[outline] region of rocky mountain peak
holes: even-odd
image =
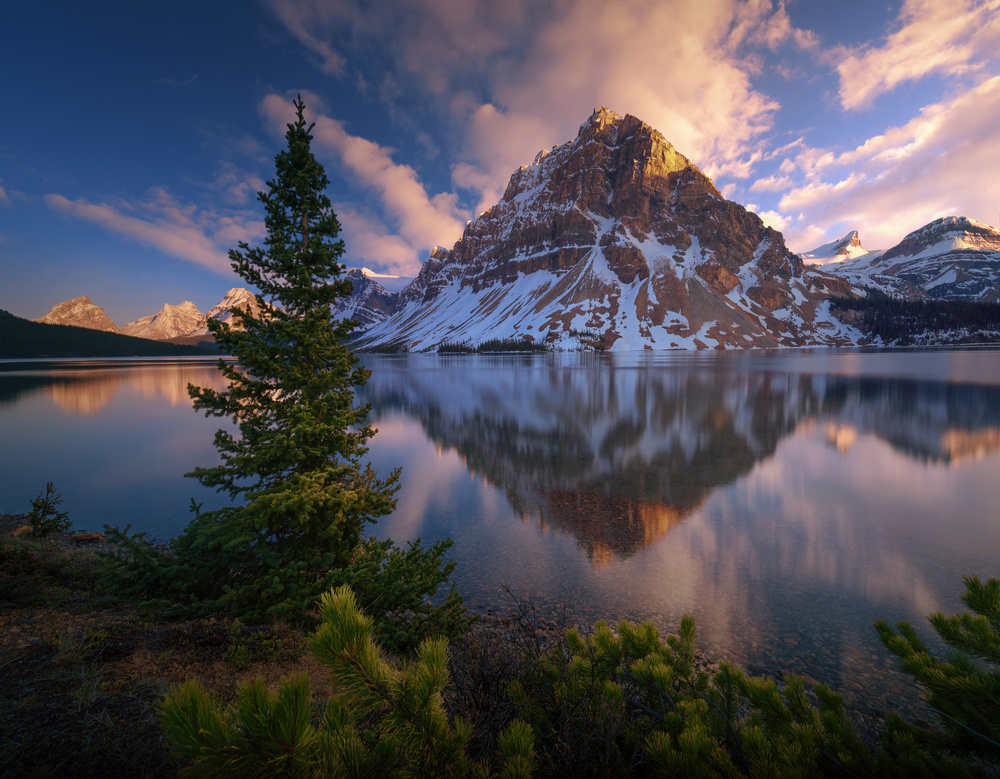
[[[440,342],[515,337],[571,348],[580,332],[610,348],[689,348],[793,345],[808,343],[828,284],[846,294],[847,284],[828,276],[805,278],[802,260],[787,250],[781,234],[765,226],[758,216],[723,198],[710,179],[655,130],[636,117],[601,108],[583,123],[576,138],[537,155],[534,162],[515,170],[500,201],[469,224],[450,251],[435,250],[413,282],[402,293],[393,315],[364,335],[361,344],[403,340],[412,348],[431,348]],[[830,336],[816,335],[824,343],[844,339],[837,323],[828,321]]]
[[[854,230],[842,239],[838,244],[838,249],[842,252],[850,247],[862,248],[858,230]]]
[[[884,253],[882,260],[887,261],[897,257],[918,254],[936,245],[945,244],[940,248],[965,249],[980,251],[1000,251],[1000,231],[990,226],[962,216],[948,216],[933,221],[910,233],[898,244]]]
[[[395,307],[399,296],[399,292],[389,292],[374,278],[365,273],[363,269],[353,268],[345,274],[352,283],[352,292],[349,297],[338,299],[333,310],[333,319],[350,318],[357,323],[356,332],[364,332],[387,318]]]
[[[106,313],[102,307],[94,305],[89,297],[83,296],[57,304],[46,315],[34,321],[46,324],[68,325],[110,332],[119,332],[118,328]]]
[[[1000,230],[963,216],[948,216],[933,221],[908,234],[895,246],[882,253],[832,270],[855,284],[877,287],[889,294],[909,298],[926,297],[949,300],[1000,302]]]
[[[206,318],[191,301],[185,301],[178,305],[165,304],[157,314],[141,318],[133,322],[126,324],[122,330],[125,334],[145,338],[160,340],[189,335],[205,327]]]

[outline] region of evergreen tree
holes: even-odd
[[[398,473],[380,481],[370,466],[360,467],[372,429],[366,422],[369,407],[355,407],[353,388],[364,384],[369,374],[344,344],[355,324],[347,318],[332,325],[334,300],[351,293],[351,280],[341,277],[344,242],[336,238],[341,229],[325,191],[330,181],[310,150],[312,126],[306,127],[303,102],[296,101],[297,118],[286,133],[288,148],[276,156],[276,176],[258,196],[265,208],[265,246],[250,248],[245,242],[229,253],[234,270],[259,291],[260,316],[256,318],[248,308],[234,311],[245,331],[211,320],[208,326],[221,348],[238,359],[238,363],[219,363],[230,387],[224,391],[188,386],[196,407],[210,415],[230,417],[239,424],[239,436],[221,428],[214,439],[223,463],[192,471],[202,484],[247,500],[234,514],[245,529],[257,535],[259,545],[301,564],[305,579],[322,570],[347,564],[359,542],[361,529],[369,519],[391,512]]]
[[[452,634],[462,623],[461,598],[453,592],[443,604],[433,607],[424,601],[450,575],[455,563],[442,563],[450,540],[424,550],[417,542],[404,551],[387,541],[361,540],[364,525],[393,510],[399,470],[382,480],[362,459],[374,430],[367,424],[368,406],[354,406],[354,388],[364,384],[369,374],[345,345],[354,325],[349,319],[333,323],[331,304],[351,291],[351,281],[342,276],[340,226],[325,192],[329,180],[310,150],[312,124],[307,127],[302,100],[296,100],[296,121],[287,127],[287,149],[275,156],[276,176],[258,196],[264,206],[267,235],[260,248],[243,243],[229,254],[235,271],[258,290],[259,316],[246,307],[233,310],[243,330],[210,320],[209,326],[220,348],[238,359],[235,363],[219,360],[229,384],[225,391],[188,386],[196,408],[210,415],[230,418],[239,430],[221,428],[214,437],[222,462],[214,467],[197,467],[190,475],[240,502],[205,514],[191,501],[196,516],[165,556],[116,529],[107,529],[123,546],[109,567],[108,579],[119,594],[145,600],[179,616],[223,611],[253,621],[276,615],[300,618],[330,587],[346,582],[356,587],[364,607],[380,617],[380,636],[393,648],[415,647],[422,633],[437,629]]]

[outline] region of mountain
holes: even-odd
[[[376,279],[380,277],[376,274],[370,276],[361,269],[352,269],[345,274],[352,281],[353,287],[352,293],[349,297],[338,300],[334,308],[334,319],[350,318],[358,323],[356,332],[361,333],[380,323],[392,313],[399,298],[399,292],[388,292]]]
[[[129,335],[156,340],[165,340],[171,338],[190,335],[205,327],[206,318],[191,301],[185,301],[177,306],[167,304],[156,314],[144,317],[125,325],[121,331]]]
[[[234,307],[249,308],[251,313],[256,317],[260,317],[260,307],[254,294],[245,288],[232,288],[226,293],[225,297],[208,312],[206,319],[218,321],[228,324],[235,329],[244,329],[237,322],[233,311]],[[203,326],[185,335],[198,336],[205,335],[209,332],[207,326]]]
[[[118,328],[106,313],[102,307],[94,305],[88,296],[83,296],[55,305],[45,316],[31,321],[45,324],[68,325],[115,333],[119,332]]]
[[[584,340],[611,349],[731,348],[853,344],[861,335],[829,314],[828,295],[850,293],[844,280],[806,266],[786,248],[781,234],[765,226],[758,216],[723,198],[709,178],[650,127],[631,115],[622,117],[602,107],[583,124],[576,139],[545,152],[513,174],[500,202],[471,222],[451,250],[435,249],[413,282],[402,291],[394,313],[359,338],[359,349],[401,342],[413,350],[430,349],[444,342],[476,342],[496,338],[536,340],[558,349],[577,349]]]
[[[862,246],[858,231],[854,230],[838,241],[831,242],[799,255],[802,260],[808,264],[815,265],[823,265],[840,262],[848,262],[869,254],[876,255],[882,252],[870,252]]]
[[[949,216],[931,222],[906,236],[900,243],[880,255],[861,257],[852,262],[826,268],[831,272],[841,276],[853,284],[874,286],[890,294],[907,297],[927,297],[944,300],[991,302],[1000,302],[1000,230],[965,217]]]
[[[58,325],[35,322],[18,317],[0,309],[0,359],[97,357],[168,356],[203,355],[216,353],[211,350],[194,346],[181,346],[110,332],[70,325]]]
[[[359,269],[353,268],[348,268],[348,272],[355,270],[360,270],[366,278],[375,280],[386,290],[391,293],[400,291],[408,285],[414,279],[411,277],[381,273],[371,270],[365,267]]]

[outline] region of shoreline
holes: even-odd
[[[859,665],[850,676],[849,689],[841,689],[827,681],[810,673],[744,662],[725,650],[713,654],[700,644],[696,656],[696,670],[712,674],[718,670],[722,662],[731,662],[749,675],[775,679],[780,685],[783,675],[790,673],[803,678],[809,688],[823,682],[843,697],[845,708],[852,716],[865,739],[874,743],[883,731],[885,716],[892,711],[900,713],[906,720],[925,727],[933,727],[936,718],[923,701],[923,694],[915,682],[910,681],[911,690],[892,693],[886,690],[876,691],[876,685],[887,681],[873,665]],[[478,617],[478,629],[488,631],[498,637],[506,633],[511,637],[519,633],[521,637],[533,635],[545,645],[550,645],[560,638],[565,631],[575,627],[583,635],[590,634],[600,617],[586,616],[553,604],[539,604],[530,597],[518,598],[509,593],[510,604],[477,602],[474,606],[467,603],[467,612]],[[85,543],[73,543],[72,535],[86,531],[73,529],[51,535],[38,543],[46,543],[70,553],[112,551],[116,546],[106,539]],[[0,513],[0,536],[9,538],[14,530],[27,524],[25,515]],[[167,542],[151,539],[145,542],[160,550],[166,550]],[[896,706],[885,706],[884,698],[897,696]],[[613,631],[622,619],[605,619]],[[93,609],[89,612],[95,616],[115,610]],[[660,631],[664,637],[674,631]]]

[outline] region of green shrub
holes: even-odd
[[[911,625],[906,622],[898,623],[894,631],[884,619],[874,625],[884,646],[903,660],[903,666],[927,691],[929,704],[941,717],[947,736],[939,737],[910,727],[909,732],[918,740],[930,746],[958,753],[978,752],[995,759],[1000,756],[1000,580],[990,578],[985,583],[975,575],[963,578],[967,590],[961,599],[973,613],[946,616],[940,611],[927,617],[935,631],[951,649],[948,660],[941,660],[932,656]]]
[[[466,753],[472,729],[462,718],[450,719],[445,711],[443,693],[448,682],[447,641],[443,638],[425,638],[414,661],[404,665],[388,660],[374,638],[374,622],[362,612],[350,587],[343,586],[322,596],[320,626],[309,643],[314,656],[329,670],[338,693],[327,704],[321,717],[314,714],[308,678],[282,679],[276,693],[269,692],[261,681],[253,680],[239,689],[234,707],[224,710],[197,682],[189,681],[161,701],[160,720],[175,753],[187,763],[186,775],[389,777],[495,776],[485,761],[474,765]],[[534,763],[531,731],[522,723],[511,723],[499,740],[499,769],[503,777],[531,777]]]
[[[55,489],[52,482],[48,482],[44,491],[40,492],[38,496],[30,501],[32,508],[27,517],[28,523],[31,527],[31,537],[36,538],[43,538],[53,533],[60,533],[69,529],[73,525],[67,513],[58,511],[58,507],[63,501],[61,493]]]

